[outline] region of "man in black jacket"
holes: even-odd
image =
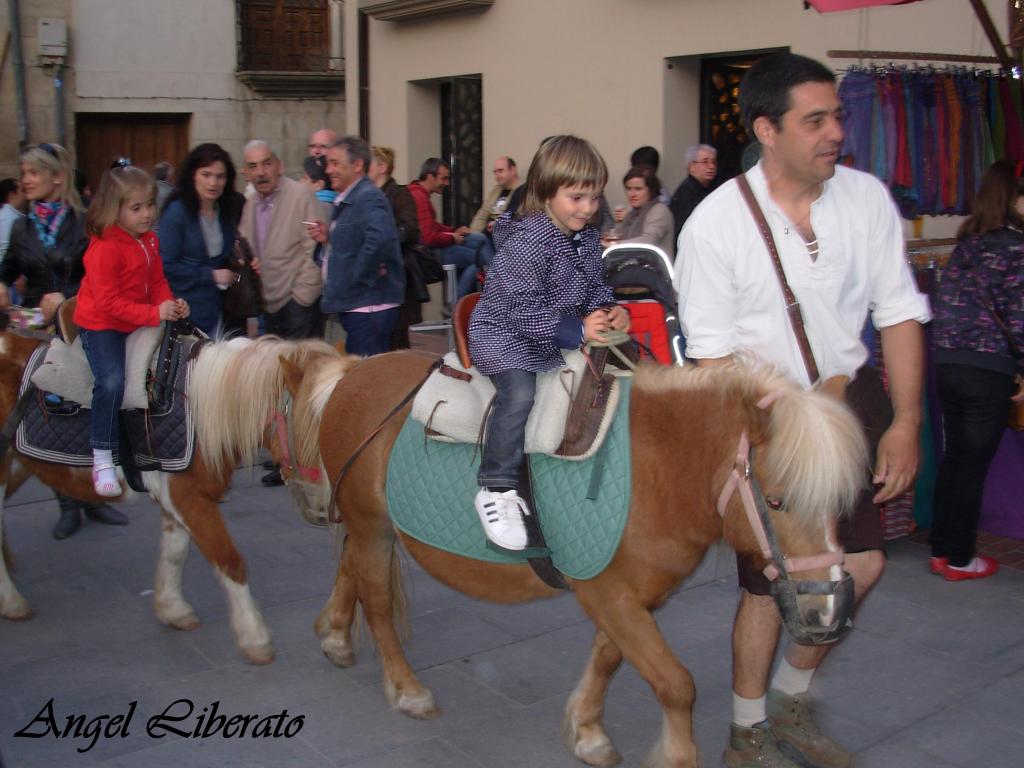
[[[689,146],[686,153],[688,175],[678,188],[671,199],[670,206],[674,220],[674,236],[677,241],[684,224],[698,204],[711,192],[713,182],[717,174],[717,152],[714,147],[704,144]]]

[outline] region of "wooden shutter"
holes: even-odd
[[[240,70],[265,71],[324,72],[328,70],[329,45],[329,32],[327,0],[242,0],[240,4],[242,37]]]

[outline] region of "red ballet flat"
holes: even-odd
[[[949,562],[947,557],[934,557],[934,556],[929,559],[930,570],[932,574],[941,575]]]
[[[976,559],[980,561],[982,566],[981,570],[973,571],[968,571],[958,570],[947,564],[943,569],[942,574],[947,581],[958,581],[979,579],[989,577],[997,573],[999,569],[999,563],[993,558],[982,556],[976,556]]]

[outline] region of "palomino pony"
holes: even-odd
[[[567,746],[588,765],[614,765],[620,758],[602,724],[603,701],[612,676],[625,657],[651,686],[665,713],[663,732],[649,759],[654,766],[695,767],[698,754],[692,736],[693,679],[661,636],[652,614],[699,564],[708,547],[722,535],[736,551],[760,556],[771,548],[776,568],[841,581],[841,553],[833,543],[835,519],[852,501],[865,479],[866,458],[861,429],[846,407],[818,391],[803,392],[772,371],[743,361],[720,368],[698,370],[645,365],[636,372],[631,399],[632,492],[627,525],[611,564],[595,578],[570,582],[575,596],[596,627],[590,659],[565,711]],[[322,410],[302,419],[311,429],[320,418],[319,439],[297,437],[298,443],[317,443],[328,477],[333,481],[351,460],[337,490],[337,508],[348,534],[333,589],[315,624],[323,652],[339,667],[354,664],[351,629],[358,601],[362,608],[380,653],[386,695],[395,709],[423,719],[439,714],[432,693],[421,684],[404,657],[393,619],[402,604],[398,543],[429,573],[450,587],[477,598],[512,603],[557,595],[526,566],[481,562],[434,549],[395,530],[386,507],[386,469],[390,450],[408,413],[408,406],[386,418],[427,373],[433,359],[413,351],[374,356],[347,371],[341,381],[318,381],[319,396],[295,400]],[[836,624],[840,596],[811,581],[816,606],[803,619]],[[768,519],[776,534],[763,544],[763,527],[744,512],[751,503]],[[295,392],[305,385],[301,371],[285,363],[287,386]],[[853,597],[846,591],[844,610],[848,613]],[[363,442],[383,424],[376,438]],[[361,443],[366,448],[351,462]]]
[[[274,655],[270,634],[248,586],[245,562],[232,541],[217,504],[227,489],[235,466],[253,463],[283,394],[283,377],[279,359],[286,355],[296,367],[321,359],[330,359],[338,365],[331,370],[339,377],[346,364],[359,358],[345,357],[322,341],[287,342],[272,336],[254,341],[242,338],[210,343],[201,350],[192,371],[189,393],[197,432],[194,458],[188,470],[180,473],[146,472],[142,475],[148,492],[162,510],[162,535],[155,577],[154,604],[157,620],[171,627],[188,631],[199,626],[199,620],[181,592],[181,577],[191,538],[215,570],[229,602],[231,624],[240,651],[253,663],[269,663]],[[90,470],[46,463],[18,455],[10,448],[0,460],[0,544],[3,532],[3,498],[13,492],[12,462],[15,457],[22,466],[54,490],[84,501],[103,501],[93,490]],[[0,423],[5,422],[17,399],[23,369],[39,341],[10,333],[0,333]],[[4,558],[0,556],[0,616],[15,620],[31,618],[31,608],[12,582]],[[277,445],[272,441],[272,453],[277,454]]]

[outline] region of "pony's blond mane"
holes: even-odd
[[[265,336],[255,340],[238,338],[212,343],[202,350],[192,371],[189,394],[195,418],[198,446],[207,464],[215,474],[230,472],[237,462],[247,466],[254,463],[263,441],[264,433],[279,403],[284,385],[284,376],[280,361],[282,357],[287,357],[300,368],[313,364],[313,360],[340,358],[340,353],[322,340],[287,341],[275,336]]]
[[[803,390],[772,366],[749,354],[743,354],[725,366],[704,368],[688,367],[644,366],[638,369],[635,384],[636,389],[656,393],[710,390],[728,396],[733,395],[749,409],[769,394],[776,397],[768,409],[768,446],[758,457],[767,476],[784,488],[787,510],[805,524],[818,525],[826,518],[847,513],[866,481],[867,449],[860,424],[848,408],[831,396],[817,390]]]
[[[319,450],[319,432],[322,415],[337,383],[351,367],[363,359],[357,356],[336,354],[335,356],[325,356],[304,365],[305,374],[299,390],[294,399],[293,416],[291,426],[299,464],[310,467],[319,466],[321,461]]]

